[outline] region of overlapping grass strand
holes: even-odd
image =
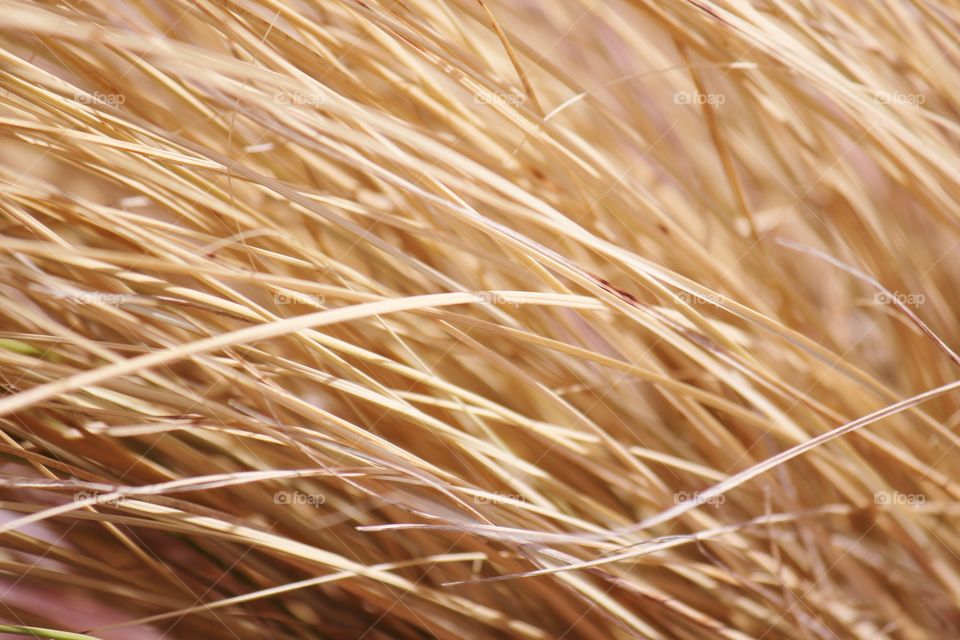
[[[597,2],[454,0],[92,0],[58,3],[4,0],[0,6],[0,577],[0,635],[95,639],[530,638],[810,638],[917,639],[960,636],[960,394],[960,93],[960,9],[948,1],[616,0]]]

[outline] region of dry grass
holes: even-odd
[[[59,3],[0,1],[0,510],[0,631],[53,638],[151,639],[438,638],[815,638],[918,639],[960,636],[960,395],[960,138],[960,8],[946,0],[617,0],[492,2],[481,0],[65,0]]]

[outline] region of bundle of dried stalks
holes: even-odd
[[[918,639],[960,636],[960,433],[960,300],[960,125],[960,8],[948,0],[642,0],[485,2],[481,0],[4,0],[0,5],[0,510],[0,632],[51,638],[153,639],[472,638],[829,638]]]

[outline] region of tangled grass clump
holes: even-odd
[[[0,18],[0,633],[63,639],[361,639],[854,638],[888,640],[960,637],[960,299],[960,7],[945,0],[603,0],[599,2],[452,0],[2,0]]]

